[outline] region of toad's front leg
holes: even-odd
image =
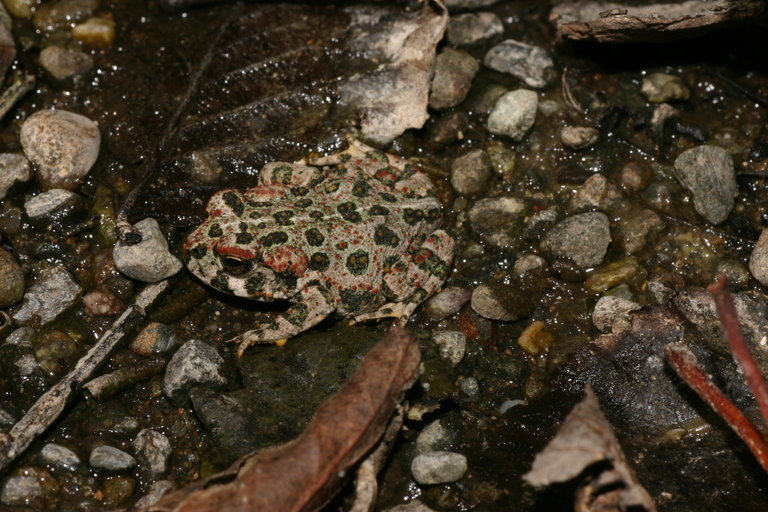
[[[232,340],[238,344],[237,355],[241,356],[248,347],[257,343],[274,343],[280,345],[284,344],[286,340],[312,327],[320,322],[336,309],[336,305],[332,295],[325,284],[318,281],[312,281],[294,297],[295,303],[283,313],[275,316],[273,320],[261,325],[257,328],[244,333]]]

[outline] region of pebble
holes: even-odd
[[[534,272],[540,269],[544,269],[546,266],[546,260],[540,256],[533,254],[526,254],[518,257],[513,266],[513,271],[514,275],[521,277],[530,272]]]
[[[464,112],[458,111],[452,112],[444,112],[435,116],[435,121],[429,128],[429,138],[432,143],[439,145],[444,145],[454,143],[464,139],[467,131],[470,127],[470,120],[468,115]]]
[[[135,458],[129,454],[115,447],[107,445],[101,445],[92,450],[89,457],[89,462],[92,468],[101,469],[113,472],[117,472],[129,470],[136,466],[137,462]]]
[[[688,100],[690,97],[690,91],[679,77],[664,73],[652,73],[642,79],[641,91],[648,101],[654,103],[661,103],[678,100]]]
[[[41,463],[64,468],[69,470],[73,470],[81,463],[80,459],[75,452],[68,448],[55,443],[48,443],[40,450],[39,458]]]
[[[494,70],[509,74],[521,80],[528,86],[534,88],[544,88],[554,76],[554,64],[548,53],[542,48],[514,40],[508,39],[496,45],[487,52],[484,58],[484,65]]]
[[[46,32],[52,32],[60,28],[68,27],[74,22],[86,19],[94,13],[100,6],[100,0],[59,0],[46,3],[37,8],[32,19],[34,25],[36,29]]]
[[[734,163],[730,154],[724,149],[720,147],[707,145],[701,145],[687,150],[680,154],[674,162],[674,172],[676,177],[685,188],[691,192],[696,212],[703,216],[706,220],[713,224],[719,224],[727,218],[733,208],[737,191]]]
[[[166,473],[168,469],[168,463],[172,450],[170,442],[166,436],[159,432],[149,429],[142,429],[132,443],[133,449],[141,466],[147,469],[150,475],[153,479]]]
[[[749,261],[749,269],[753,277],[760,283],[765,286],[768,286],[768,229],[764,229],[761,233],[751,253]]]
[[[16,417],[4,408],[0,407],[0,427],[5,428],[9,428],[13,426],[17,421]]]
[[[44,325],[52,321],[61,313],[74,306],[82,290],[69,272],[64,267],[53,267],[42,270],[24,296],[22,306],[11,315],[18,324],[25,324],[36,316],[40,324]]]
[[[630,313],[640,309],[641,305],[636,302],[619,297],[607,295],[600,298],[597,302],[592,313],[592,321],[596,328],[603,332],[616,332],[631,328],[631,320]]]
[[[422,453],[439,449],[447,448],[451,441],[451,434],[443,425],[440,420],[435,420],[424,427],[417,437],[415,441],[417,453]]]
[[[514,172],[517,158],[515,152],[503,144],[496,143],[488,145],[486,151],[491,162],[492,169],[498,174],[504,176],[512,176]]]
[[[596,129],[591,127],[573,126],[566,126],[562,128],[560,135],[561,140],[565,146],[569,147],[576,150],[583,149],[591,146],[597,142],[599,137],[599,131]]]
[[[103,316],[115,316],[121,312],[125,307],[122,301],[107,288],[102,285],[86,294],[83,298],[83,302],[84,310],[87,315],[92,317]]]
[[[144,282],[156,282],[176,274],[182,267],[181,261],[169,252],[167,243],[156,220],[152,218],[146,218],[134,225],[141,232],[142,238],[141,243],[130,245],[118,241],[113,251],[113,258],[115,265],[120,272],[133,279]]]
[[[622,202],[622,196],[620,191],[606,177],[601,174],[593,174],[580,186],[576,189],[576,193],[571,199],[569,206],[573,211],[586,211],[595,209],[607,211],[613,211],[619,208]]]
[[[188,405],[190,390],[196,386],[204,386],[216,388],[220,388],[226,385],[227,381],[223,374],[224,361],[215,348],[199,340],[194,339],[187,342],[179,348],[168,363],[163,380],[163,393],[175,404],[181,406]]]
[[[645,163],[633,160],[628,162],[622,167],[620,177],[620,184],[626,191],[633,192],[640,191],[648,185],[652,177],[652,171]]]
[[[460,387],[461,391],[469,398],[476,398],[479,394],[479,384],[476,378],[472,377],[468,377],[461,380]]]
[[[457,193],[464,195],[476,195],[484,189],[491,174],[491,164],[489,156],[482,150],[475,150],[461,156],[454,160],[451,168],[450,181],[452,186]]]
[[[729,285],[733,287],[747,286],[750,278],[750,274],[747,268],[739,261],[730,259],[719,262],[715,271],[715,275],[724,275],[726,278]]]
[[[542,249],[549,252],[556,258],[568,258],[580,267],[584,269],[598,265],[602,262],[611,240],[608,217],[603,212],[589,212],[570,216],[559,223],[547,233],[541,243]]]
[[[10,15],[17,18],[27,19],[32,17],[34,10],[38,5],[38,0],[3,0],[3,5]]]
[[[466,349],[466,336],[458,331],[440,331],[433,334],[432,339],[438,346],[441,357],[451,362],[452,366],[456,367],[460,363],[464,356]]]
[[[667,303],[676,293],[676,289],[665,280],[659,277],[655,277],[648,280],[647,285],[648,292],[655,304],[659,304],[662,305]]]
[[[168,480],[160,480],[153,483],[152,484],[146,494],[136,501],[135,509],[142,509],[150,507],[159,501],[167,493],[174,488],[174,484]]]
[[[79,197],[76,193],[66,190],[57,188],[43,192],[27,200],[24,205],[25,211],[30,220],[37,222],[42,222],[47,224],[75,216],[81,208],[81,202]]]
[[[424,306],[425,311],[432,320],[441,320],[460,311],[464,304],[470,300],[472,292],[468,289],[455,286],[451,286],[445,288],[429,299]]]
[[[70,190],[75,189],[89,171],[98,157],[101,139],[98,125],[84,116],[63,110],[40,110],[31,115],[22,125],[20,133],[20,142],[28,159],[34,163],[39,183],[44,190],[59,188]]]
[[[491,245],[502,248],[514,246],[520,243],[520,237],[515,234],[522,226],[526,206],[521,200],[511,197],[498,197],[494,198],[485,198],[475,202],[468,212],[470,223],[473,230]]]
[[[31,340],[34,335],[35,337],[36,331],[34,328],[27,326],[23,326],[16,329],[7,336],[5,340],[6,345],[7,344],[29,346],[31,346]]]
[[[72,35],[74,38],[87,46],[97,48],[105,48],[111,46],[114,42],[116,34],[115,23],[113,19],[105,17],[93,17],[77,25],[72,30]]]
[[[551,345],[554,341],[554,336],[547,326],[544,321],[534,321],[526,327],[517,339],[517,345],[530,355],[535,356],[545,352]]]
[[[457,15],[450,17],[447,29],[447,38],[449,43],[454,46],[467,46],[495,38],[502,35],[504,30],[503,24],[500,18],[495,14],[491,12],[478,12]]]
[[[533,90],[519,89],[503,94],[496,103],[487,121],[487,127],[490,132],[496,135],[506,135],[514,141],[521,141],[534,124],[537,110],[538,96]]]
[[[14,304],[22,299],[25,288],[24,275],[20,265],[12,254],[0,247],[0,309]]]
[[[524,237],[532,239],[539,239],[556,224],[559,216],[557,209],[553,207],[533,213],[526,224],[524,231]]]
[[[64,81],[86,76],[94,69],[94,61],[92,56],[79,50],[60,47],[61,46],[48,46],[41,51],[39,57],[39,64],[52,78],[58,81]]]
[[[136,353],[148,357],[156,354],[169,353],[173,351],[179,344],[179,339],[171,328],[158,322],[150,322],[147,326],[142,329],[134,339],[130,341],[129,348]]]
[[[456,481],[463,477],[467,470],[467,460],[465,456],[458,453],[446,451],[430,451],[417,456],[413,460],[411,464],[411,472],[416,482],[423,485],[429,485],[447,483]]]
[[[26,182],[30,179],[31,174],[29,161],[23,155],[15,153],[2,153],[0,156],[0,200],[5,197],[8,191],[14,184]]]
[[[33,476],[19,475],[7,478],[3,486],[0,496],[0,502],[6,505],[13,506],[23,506],[28,504],[30,500],[44,496],[43,489],[37,477]]]
[[[607,264],[595,270],[585,282],[585,287],[591,291],[597,293],[601,293],[614,287],[622,283],[630,282],[638,277],[638,275],[645,275],[645,271],[636,258],[630,256]]]
[[[429,106],[436,110],[443,110],[458,105],[466,98],[474,78],[479,69],[479,65],[473,56],[463,51],[446,48],[437,55],[429,100]]]
[[[478,285],[473,292],[471,300],[471,307],[479,315],[490,320],[507,321],[514,321],[532,314],[533,304],[529,297],[517,287],[500,283],[486,284]]]
[[[655,211],[646,209],[624,218],[620,228],[621,238],[625,253],[630,254],[637,254],[643,249],[653,235],[659,233],[664,229],[666,225],[662,218]]]

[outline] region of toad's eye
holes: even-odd
[[[253,259],[245,259],[240,257],[228,255],[220,255],[219,258],[224,271],[233,276],[241,276],[246,274],[253,269],[254,263]]]

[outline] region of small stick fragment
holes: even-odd
[[[83,385],[84,392],[96,401],[102,401],[117,393],[152,377],[162,372],[166,365],[167,361],[161,357],[154,357],[118,369],[112,372],[98,376]]]
[[[15,105],[18,100],[34,87],[35,81],[34,75],[24,75],[26,76],[16,78],[0,97],[0,119],[2,119],[9,110]]]
[[[767,473],[768,471],[768,447],[761,434],[752,423],[716,386],[700,365],[695,355],[684,345],[680,343],[669,343],[665,348],[666,359],[674,370],[719,416],[725,420],[728,424],[744,442]]]

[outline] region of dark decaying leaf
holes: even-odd
[[[648,511],[655,511],[656,507],[650,495],[638,481],[623,453],[610,425],[600,409],[599,403],[591,387],[586,386],[584,399],[569,413],[557,434],[542,451],[537,454],[530,471],[523,476],[528,483],[537,487],[566,482],[579,476],[586,470],[593,468],[594,472],[585,472],[586,480],[581,482],[576,500],[577,510],[590,511],[626,510],[635,506]]]
[[[185,511],[305,511],[318,510],[335,495],[353,466],[374,447],[384,433],[403,394],[415,380],[420,362],[420,354],[415,339],[403,328],[393,327],[366,356],[354,374],[341,390],[323,403],[302,435],[290,442],[243,458],[226,471],[168,495],[147,510],[154,512]]]

